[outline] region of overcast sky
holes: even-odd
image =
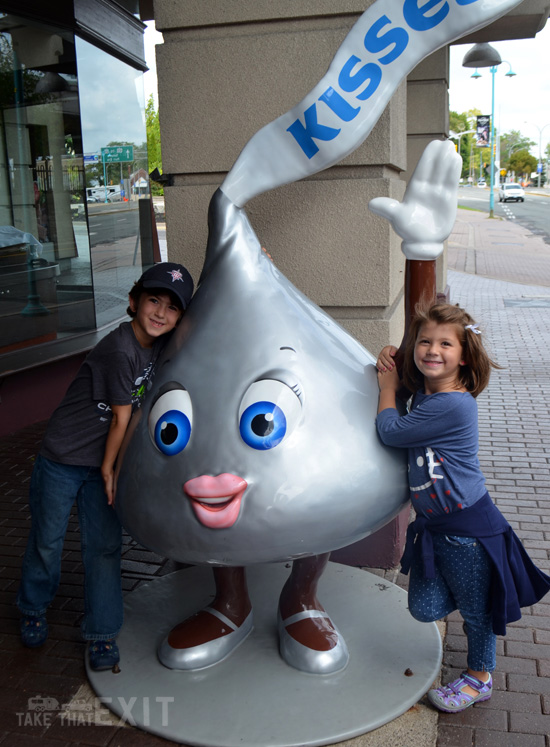
[[[149,69],[144,75],[145,101],[147,102],[152,93],[155,101],[155,108],[158,109],[157,77],[156,72],[155,45],[163,43],[163,35],[156,31],[154,21],[150,21],[145,24],[147,28],[144,35],[145,59]]]
[[[545,27],[534,39],[496,42],[491,45],[499,52],[503,61],[495,74],[495,126],[503,134],[516,129],[537,144],[530,151],[538,158],[540,133],[538,128],[542,129],[542,153],[550,139],[550,20]],[[471,79],[474,69],[462,67],[462,60],[472,45],[451,46],[450,90],[450,109],[459,113],[478,108],[484,114],[491,114],[491,77],[490,68],[480,69],[481,78]],[[512,71],[517,74],[513,77],[507,77],[510,67],[507,63],[511,65]]]
[[[531,149],[534,156],[538,157],[540,136],[539,129],[542,129],[542,153],[550,141],[550,20],[545,27],[534,39],[498,42],[493,44],[504,62],[498,67],[495,76],[495,125],[503,134],[512,130],[517,130],[537,144]],[[451,46],[450,91],[450,109],[462,113],[472,109],[479,109],[484,114],[491,114],[491,74],[488,68],[480,69],[481,78],[471,79],[473,69],[462,68],[463,57],[472,45]],[[163,42],[163,35],[156,31],[153,22],[148,22],[145,37],[145,55],[150,71],[145,74],[145,100],[153,93],[158,108],[154,45]],[[509,63],[516,76],[508,78],[505,74],[510,70]]]

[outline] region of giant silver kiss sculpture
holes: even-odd
[[[253,611],[247,592],[245,566],[257,563],[295,561],[279,600],[278,624],[281,655],[289,664],[309,673],[328,674],[341,670],[349,660],[345,642],[317,599],[316,588],[330,552],[369,535],[394,517],[409,500],[404,453],[388,449],[379,442],[375,427],[378,392],[373,356],[288,281],[264,253],[242,207],[252,196],[324,169],[343,158],[366,138],[400,82],[420,60],[441,46],[511,10],[518,0],[455,0],[419,6],[416,0],[378,0],[361,16],[338,51],[325,77],[299,105],[258,132],[250,141],[210,203],[208,248],[198,289],[160,364],[147,399],[127,433],[118,483],[116,507],[124,527],[141,544],[180,562],[213,565],[217,594],[212,604],[176,626],[159,646],[159,660],[168,668],[192,670],[210,666],[226,658],[253,630]],[[452,144],[436,140],[428,146],[408,186],[403,203],[378,197],[370,208],[389,219],[403,240],[403,251],[409,259],[437,258],[454,223],[460,162]]]

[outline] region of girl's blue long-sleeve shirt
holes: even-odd
[[[377,415],[377,428],[381,439],[386,445],[408,449],[409,484],[413,506],[418,514],[429,517],[452,513],[473,505],[486,493],[485,480],[478,460],[478,420],[477,403],[469,392],[445,392],[428,395],[417,391],[410,413],[401,416],[393,407],[385,409]]]
[[[490,557],[494,569],[490,595],[493,631],[500,635],[506,634],[506,624],[521,619],[521,607],[535,605],[550,589],[550,578],[533,564],[515,533],[487,494],[478,458],[478,426],[476,401],[469,393],[453,392],[428,395],[417,391],[410,413],[401,417],[393,407],[384,410],[377,416],[377,426],[380,437],[385,444],[408,449],[409,481],[413,505],[419,518],[409,526],[405,550],[402,560],[402,573],[408,573],[415,553],[422,559],[425,577],[433,578],[435,574],[435,561],[431,536],[433,532],[454,535],[476,537]]]

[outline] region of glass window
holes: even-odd
[[[94,286],[95,309],[98,327],[122,316],[128,304],[128,292],[141,273],[142,265],[140,249],[140,198],[149,198],[143,78],[141,72],[77,37],[76,42],[83,148],[87,197],[87,207]]]
[[[61,334],[95,328],[89,245],[78,228],[85,185],[83,169],[74,40],[71,34],[43,29],[11,15],[1,14],[0,19],[0,290],[0,353],[54,339]],[[78,290],[74,286],[71,271],[75,265],[79,268]]]
[[[77,334],[92,331],[125,316],[128,291],[143,269],[140,224],[150,207],[142,73],[66,31],[44,26],[0,11],[0,354]],[[152,263],[152,248],[146,247],[147,263]]]

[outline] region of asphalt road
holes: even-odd
[[[133,203],[117,202],[119,203],[97,204],[89,205],[89,223],[91,243],[93,246],[111,243],[123,238],[137,236],[139,229],[139,213],[137,207],[137,202]]]
[[[516,222],[542,238],[546,243],[550,244],[550,189],[547,195],[526,191],[524,202],[498,202],[498,189],[494,189],[494,215]],[[489,188],[467,187],[460,187],[458,194],[458,206],[482,211],[489,213],[489,206],[490,192]]]

